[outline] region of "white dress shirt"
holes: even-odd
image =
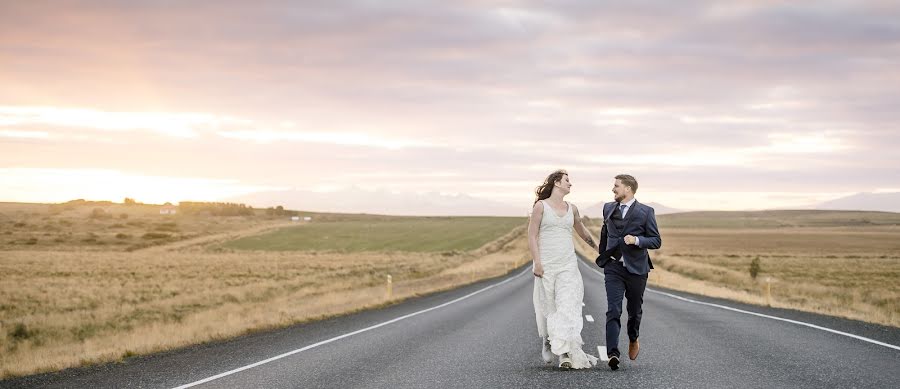
[[[637,199],[633,198],[631,200],[626,203],[623,204],[626,205],[626,206],[622,212],[622,217],[625,218],[625,217],[633,204],[636,200]],[[621,206],[621,203],[620,203],[616,206]]]
[[[633,204],[636,200],[637,199],[633,198],[631,200],[626,203],[624,203],[625,207],[621,212],[622,214],[622,218],[624,219]],[[635,245],[639,245],[639,238],[635,236]],[[620,257],[618,262],[624,263],[624,257]],[[622,203],[617,203],[617,207],[621,207]]]

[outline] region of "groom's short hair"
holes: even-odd
[[[614,178],[621,181],[624,186],[632,187],[632,192],[636,194],[638,187],[638,182],[633,176],[625,174],[619,174]]]

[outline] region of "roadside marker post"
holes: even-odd
[[[391,275],[387,275],[387,286],[386,297],[389,301],[392,297],[392,277]]]

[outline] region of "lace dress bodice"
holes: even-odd
[[[567,211],[561,218],[552,207],[542,200],[543,208],[543,214],[539,230],[539,245],[541,262],[545,272],[557,272],[573,266],[577,266],[573,238],[574,213],[571,205],[567,203]]]

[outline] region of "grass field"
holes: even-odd
[[[286,218],[267,217],[261,209],[254,216],[210,217],[206,215],[190,215],[184,214],[160,215],[158,205],[89,204],[50,204],[0,203],[0,250],[56,251],[93,251],[97,252],[122,251],[132,251],[194,238],[284,222]]]
[[[765,289],[767,278],[770,283],[771,299],[767,302],[774,306],[815,312],[900,327],[900,214],[872,212],[812,211],[767,211],[763,212],[704,212],[664,215],[658,217],[663,243],[662,249],[651,254],[656,268],[650,276],[650,283],[669,288],[757,304],[766,304]],[[750,274],[750,263],[757,258],[761,267],[755,280]],[[582,251],[588,256],[588,248],[581,246]],[[596,219],[593,228],[597,231]]]
[[[677,213],[658,216],[658,221],[661,228],[703,228],[726,229],[812,227],[846,227],[900,226],[900,213],[856,211],[793,210],[776,210],[772,211],[750,211],[746,212],[716,211]]]
[[[474,250],[504,234],[523,223],[522,218],[472,217],[396,217],[377,220],[349,221],[339,221],[324,223],[317,223],[282,229],[265,234],[238,239],[221,245],[226,248],[245,250],[290,251],[297,250],[318,250],[348,252],[371,251],[438,252]]]
[[[135,234],[148,226],[175,222],[178,237],[130,250],[129,245],[99,244],[71,240],[24,245],[17,242],[0,247],[0,366],[0,378],[109,361],[306,321],[396,302],[409,297],[442,290],[507,273],[527,260],[523,218],[404,218],[383,216],[302,213],[314,219],[302,225],[264,216],[218,217],[199,215],[164,216],[149,206],[115,210],[129,213],[127,220],[144,222],[144,227],[133,226]],[[72,208],[54,215],[48,205],[0,204],[0,228],[16,228],[14,236],[40,233],[28,220],[52,223],[56,217],[72,221],[67,230],[52,232],[78,235],[93,232],[99,236],[114,221],[89,217],[95,205]],[[354,231],[349,238],[323,239],[344,228]],[[229,248],[231,241],[250,242],[247,250]],[[286,251],[259,250],[281,241]],[[386,276],[394,278],[391,298],[387,297]],[[403,235],[378,234],[371,226],[387,229]],[[401,242],[429,242],[416,245]],[[298,244],[303,238],[310,246]],[[287,233],[277,232],[287,226]]]

